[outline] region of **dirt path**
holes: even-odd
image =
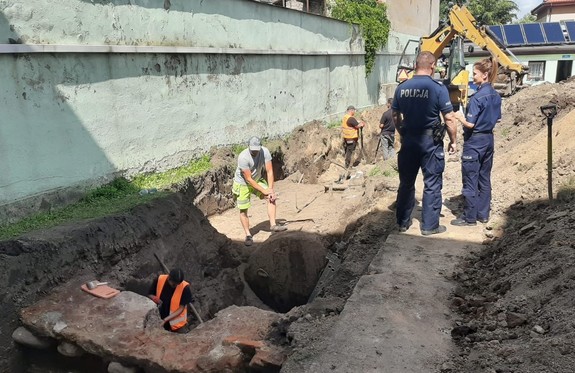
[[[455,349],[450,333],[455,317],[449,309],[449,299],[456,284],[449,278],[460,261],[471,251],[478,251],[484,238],[482,224],[475,227],[451,227],[448,222],[456,216],[445,206],[440,223],[450,226],[447,233],[431,237],[421,237],[419,230],[420,206],[414,213],[415,223],[406,234],[394,234],[393,213],[387,207],[395,199],[395,193],[390,191],[378,195],[366,196],[375,183],[371,182],[350,187],[344,191],[331,191],[322,185],[304,185],[287,180],[276,183],[280,195],[279,216],[291,230],[301,230],[322,236],[342,235],[346,226],[361,218],[365,219],[378,211],[387,211],[388,228],[383,232],[370,231],[357,240],[369,240],[376,256],[351,260],[351,265],[368,267],[353,284],[351,294],[339,316],[324,323],[315,316],[305,316],[299,321],[296,346],[300,345],[281,370],[286,373],[294,372],[436,372]],[[230,210],[220,215],[211,217],[210,222],[218,231],[235,240],[242,241],[243,235],[236,210]],[[256,201],[250,211],[250,218],[255,227],[253,231],[256,244],[263,242],[269,237],[265,201]],[[373,166],[363,163],[355,171],[366,175]],[[385,226],[385,222],[376,220],[365,225]],[[312,304],[301,307],[307,312],[316,306]],[[447,166],[454,169],[459,164],[452,162]],[[422,182],[418,179],[418,190],[422,191]],[[319,304],[330,296],[322,296]]]

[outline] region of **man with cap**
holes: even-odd
[[[355,117],[356,109],[353,105],[349,105],[346,112],[342,120],[342,134],[344,143],[345,153],[345,168],[347,169],[351,164],[352,156],[357,144],[359,136],[359,132],[360,128],[363,128],[365,124],[363,122],[359,122]]]
[[[160,275],[152,284],[148,292],[148,297],[158,305],[160,316],[162,320],[161,324],[166,330],[179,333],[187,333],[187,305],[192,302],[192,296],[189,283],[184,280],[184,274],[181,269],[173,268],[169,274]]]
[[[269,150],[261,145],[261,140],[257,137],[251,137],[248,142],[248,148],[242,151],[238,157],[238,164],[236,169],[232,187],[232,191],[236,200],[236,204],[240,212],[240,220],[246,237],[244,242],[247,247],[253,244],[253,238],[250,231],[249,223],[248,210],[251,205],[250,200],[252,194],[256,194],[260,199],[267,198],[267,210],[270,223],[270,228],[272,232],[285,231],[287,227],[276,224],[276,194],[273,188],[274,184],[274,177],[271,154]],[[267,182],[263,179],[262,174],[264,167],[267,175]]]

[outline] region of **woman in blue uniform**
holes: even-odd
[[[465,199],[463,213],[461,217],[451,221],[452,225],[462,226],[471,225],[477,225],[477,221],[488,223],[491,201],[491,169],[493,165],[493,129],[495,125],[501,118],[501,97],[491,84],[496,80],[498,67],[496,58],[485,58],[473,64],[473,81],[477,86],[477,92],[471,98],[467,107],[467,116],[460,112],[456,113],[456,118],[463,126],[463,153],[461,157],[461,172],[463,179],[463,188],[461,193]]]
[[[462,226],[476,225],[478,221],[485,223],[489,220],[491,197],[491,172],[493,163],[494,145],[493,130],[496,124],[501,118],[501,97],[492,86],[497,76],[498,64],[496,58],[485,58],[475,63],[473,67],[473,81],[478,87],[477,92],[471,98],[468,104],[465,117],[461,112],[456,113],[456,119],[463,125],[464,139],[462,158],[462,180],[463,184],[462,193],[464,197],[464,211],[462,216],[457,219],[451,221],[451,225]]]

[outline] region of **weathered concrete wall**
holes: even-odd
[[[379,58],[374,73],[365,79],[362,41],[356,28],[335,20],[247,0],[167,2],[163,0],[74,0],[56,3],[45,0],[0,0],[0,42],[73,46],[75,53],[57,53],[64,48],[55,47],[55,53],[0,54],[0,78],[3,83],[0,92],[4,120],[0,129],[0,222],[15,219],[29,210],[48,209],[69,195],[70,187],[80,191],[86,185],[98,184],[119,174],[168,169],[177,166],[217,145],[241,143],[254,134],[272,137],[286,133],[304,122],[341,113],[350,102],[360,107],[374,105],[393,85],[398,48],[392,47]],[[120,53],[89,53],[98,45],[124,46]],[[0,45],[0,51],[10,51],[14,45]],[[126,52],[126,46],[135,46],[134,51]],[[144,48],[153,45],[157,50]]]
[[[388,18],[392,20],[392,30],[402,34],[422,36],[429,34],[439,26],[439,0],[430,0],[426,1],[416,0],[404,0],[400,1],[390,0],[385,0],[388,10]]]

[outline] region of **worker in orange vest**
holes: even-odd
[[[345,154],[345,168],[348,169],[351,164],[352,156],[357,144],[359,136],[359,130],[366,125],[362,122],[358,121],[355,117],[356,107],[349,105],[346,112],[342,120],[342,134],[344,142]]]
[[[160,316],[162,320],[161,324],[166,330],[174,332],[183,333],[187,332],[187,305],[192,302],[192,296],[189,283],[184,280],[184,274],[182,270],[177,268],[171,270],[169,275],[165,274],[159,276],[152,284],[150,288],[148,297],[158,305]]]

